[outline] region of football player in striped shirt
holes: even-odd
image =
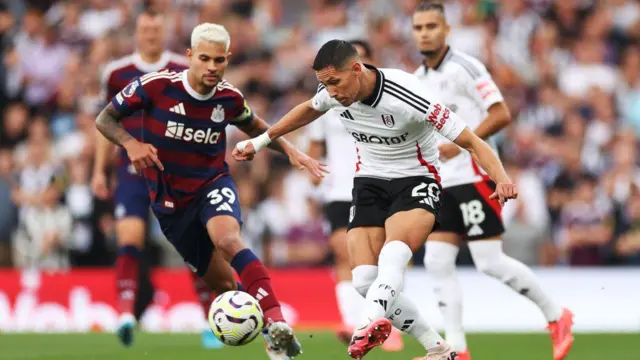
[[[268,130],[267,123],[255,116],[239,90],[222,78],[228,64],[230,40],[229,34],[223,26],[205,23],[194,27],[191,38],[191,47],[187,52],[190,67],[182,72],[168,71],[153,72],[135,79],[114,97],[96,120],[97,129],[110,141],[123,147],[135,168],[144,175],[152,202],[151,207],[161,226],[163,233],[181,255],[189,267],[218,293],[238,288],[233,275],[234,270],[238,274],[245,291],[258,300],[265,316],[265,338],[269,355],[273,359],[287,359],[298,355],[302,348],[285,320],[266,268],[250,249],[242,242],[240,233],[241,219],[238,193],[225,161],[226,149],[226,137],[225,128],[229,125],[237,126],[250,136],[256,136]],[[315,176],[323,176],[323,166],[285,141],[273,142],[272,148],[287,155],[295,167],[309,169]],[[137,111],[143,111],[143,142],[137,140],[123,128],[121,119]]]

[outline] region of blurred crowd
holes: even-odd
[[[225,78],[242,90],[254,112],[273,124],[290,108],[313,95],[317,84],[310,66],[317,49],[329,39],[364,40],[371,42],[377,65],[414,71],[422,60],[412,40],[411,15],[419,0],[5,0],[0,5],[0,114],[0,266],[23,267],[37,265],[58,268],[111,265],[114,257],[113,205],[94,197],[89,186],[94,152],[94,118],[103,105],[100,73],[107,62],[135,51],[132,35],[135,17],[146,5],[166,14],[169,49],[184,54],[192,28],[203,21],[224,24],[231,34],[231,62]],[[640,130],[640,0],[446,0],[446,14],[452,29],[449,39],[452,46],[484,61],[502,90],[513,116],[513,124],[499,135],[500,152],[509,172],[520,188],[520,199],[508,204],[503,213],[506,225],[505,252],[531,265],[554,266],[640,265],[640,171],[637,153]],[[244,214],[244,236],[270,266],[317,266],[331,263],[321,189],[312,186],[306,174],[289,168],[287,159],[270,152],[262,152],[250,165],[228,160],[238,185]],[[155,222],[149,228],[148,250],[152,263],[167,265],[180,263],[161,235]],[[44,264],[39,260],[52,252],[64,254],[56,264]],[[245,135],[230,128],[227,139],[230,148]],[[302,149],[307,142],[304,130],[290,137]],[[463,254],[459,261],[466,265],[472,260]],[[417,255],[415,265],[422,263],[422,255]]]

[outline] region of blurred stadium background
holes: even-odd
[[[376,60],[383,67],[394,67],[413,72],[422,60],[411,39],[411,14],[418,0],[5,0],[0,3],[0,108],[0,317],[0,332],[112,330],[115,325],[115,284],[109,268],[114,262],[113,204],[94,198],[89,187],[94,149],[94,119],[102,104],[99,72],[108,61],[133,52],[133,19],[147,5],[166,14],[170,49],[183,54],[192,28],[200,22],[224,23],[231,35],[232,61],[225,77],[242,90],[255,112],[272,123],[293,106],[313,94],[317,85],[310,64],[317,48],[331,38],[368,40],[373,46]],[[576,313],[576,330],[586,332],[640,332],[640,170],[637,153],[640,130],[640,0],[443,0],[452,30],[450,44],[484,61],[503,91],[515,121],[499,138],[501,156],[520,189],[520,198],[503,209],[507,230],[504,239],[506,253],[537,268],[544,285]],[[264,151],[250,165],[228,161],[238,184],[245,219],[244,238],[275,269],[274,280],[289,317],[300,327],[326,330],[338,325],[326,224],[323,220],[321,191],[312,187],[305,173],[289,169],[287,160]],[[180,258],[165,242],[156,224],[150,225],[145,258],[154,268],[155,297],[146,292],[152,305],[141,324],[150,332],[197,330],[201,316]],[[544,321],[534,307],[471,269],[461,271],[465,296],[465,326],[476,332],[524,332],[544,330]],[[49,340],[53,353],[25,349],[31,339],[0,335],[0,359],[37,358],[71,358],[65,345],[86,341],[69,337],[65,341]],[[422,254],[417,254],[408,277],[409,293],[422,304],[430,319],[438,326],[441,318],[430,296],[429,281],[422,269]],[[31,226],[40,236],[25,236],[21,209],[38,208],[47,216]],[[152,343],[189,347],[189,341],[144,338],[135,359],[153,350]],[[632,343],[609,337],[605,346],[626,343],[628,353],[604,352],[609,358],[638,359]],[[501,347],[497,339],[471,337],[471,349]],[[587,338],[575,344],[584,352],[570,359],[597,359]],[[94,354],[94,345],[85,345],[82,358],[113,358],[111,353]],[[60,261],[53,263],[38,261],[47,252],[58,252]],[[87,343],[115,347],[115,342],[93,336]],[[235,129],[229,129],[229,147],[244,137]],[[291,138],[300,147],[306,147],[306,135],[301,131]],[[493,350],[493,356],[479,355],[478,359],[501,359],[502,351]],[[529,347],[528,342],[505,336],[504,341]],[[473,264],[465,251],[458,261],[464,266]],[[531,348],[548,340],[532,337]],[[327,357],[347,357],[341,351]],[[377,352],[373,357],[394,359]],[[530,359],[544,358],[544,351]]]

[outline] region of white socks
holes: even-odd
[[[386,317],[391,320],[393,326],[398,329],[410,335],[420,342],[424,347],[428,351],[444,343],[443,339],[436,330],[431,327],[422,316],[414,303],[404,294],[400,293],[393,305],[386,314]]]
[[[509,286],[517,292],[533,301],[540,308],[548,322],[558,321],[562,313],[562,309],[552,301],[542,289],[535,275],[531,269],[522,263],[504,254],[502,250],[502,241],[498,240],[489,240],[487,241],[473,241],[468,244],[472,256],[477,269],[482,272],[499,280]]]
[[[360,312],[363,302],[363,300],[359,293],[355,290],[353,283],[350,281],[341,281],[336,284],[336,294],[338,306],[342,317],[343,324],[351,328],[355,328],[359,319]]]
[[[444,321],[445,335],[447,341],[454,351],[462,352],[467,350],[467,345],[465,333],[463,328],[462,291],[456,272],[456,260],[459,250],[457,246],[447,243],[435,241],[429,241],[426,245],[426,252],[424,261],[427,271],[431,274],[435,296]]]
[[[378,259],[378,276],[369,289],[366,296],[366,302],[359,326],[360,327],[367,325],[371,322],[385,317],[387,310],[391,308],[396,299],[402,290],[403,286],[405,270],[413,254],[410,248],[404,243],[400,241],[392,241],[383,246]]]
[[[438,346],[444,342],[442,338],[425,320],[420,314],[418,309],[402,292],[397,292],[396,295],[391,297],[394,300],[391,306],[387,301],[387,311],[380,317],[387,317],[392,323],[394,327],[408,334],[416,339],[428,350]],[[352,270],[353,285],[362,296],[366,296],[374,290],[372,284],[383,284],[380,280],[378,274],[378,266],[370,265],[361,265]],[[386,254],[383,263],[394,258],[393,253],[400,254],[404,254],[402,259],[407,256],[402,246],[393,245],[390,252],[385,245],[382,251]],[[400,278],[400,285],[385,285],[401,287],[405,268],[411,256],[409,254],[409,258],[403,263],[402,274]],[[380,307],[379,302],[371,304]],[[402,244],[411,253],[410,249],[404,244]],[[397,279],[392,280],[397,284]],[[395,248],[400,250],[392,250]],[[382,260],[382,252],[380,257]]]

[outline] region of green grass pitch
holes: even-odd
[[[261,338],[246,346],[234,348],[229,347],[219,350],[205,350],[201,348],[199,334],[137,334],[136,343],[130,348],[121,348],[114,334],[0,334],[0,360],[155,360],[201,360],[226,359],[251,360],[266,359]],[[469,345],[472,350],[473,360],[552,360],[549,336],[544,334],[470,334]],[[640,334],[577,334],[573,349],[566,360],[640,360]],[[298,334],[304,348],[304,354],[295,360],[308,360],[349,359],[345,346],[339,343],[331,332],[307,332]],[[410,360],[415,356],[424,356],[422,349],[414,340],[405,337],[406,345],[404,352],[388,353],[376,348],[366,356],[366,360]]]

